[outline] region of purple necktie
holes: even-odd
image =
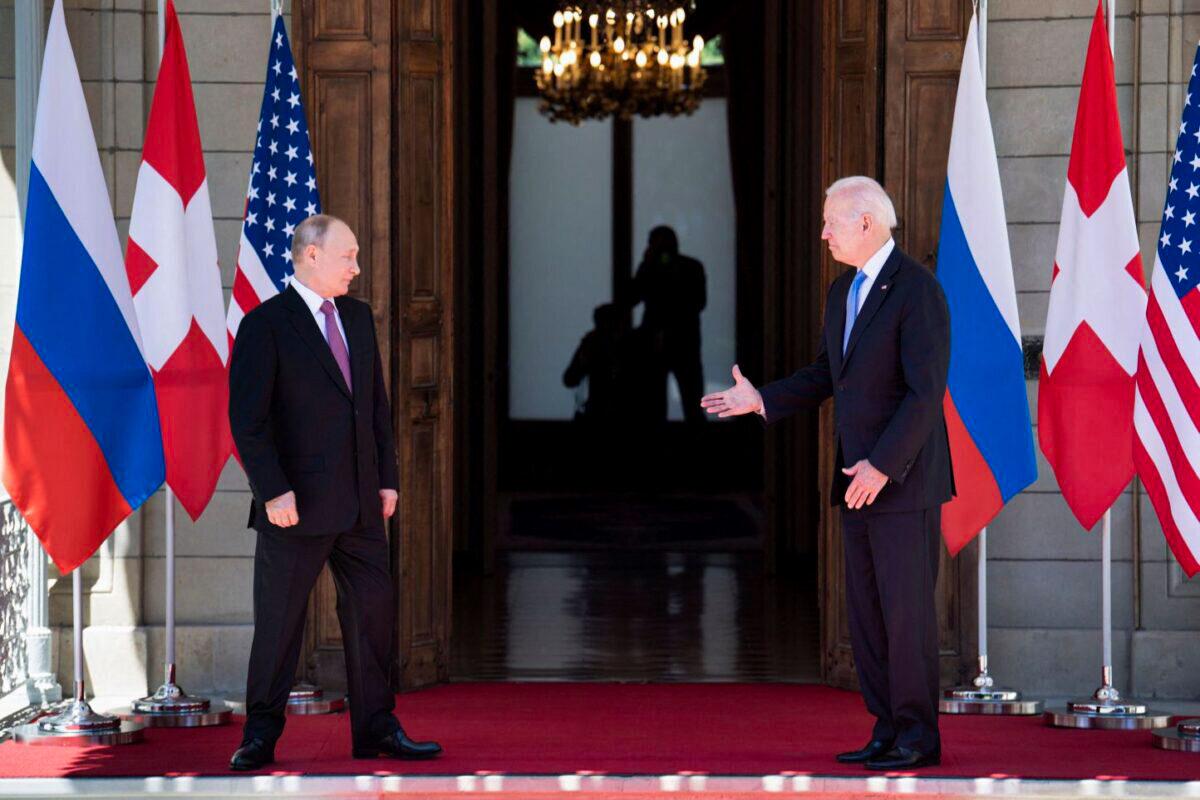
[[[353,390],[347,348],[338,327],[336,319],[336,310],[334,304],[326,299],[318,309],[325,315],[325,337],[344,378],[348,389]]]

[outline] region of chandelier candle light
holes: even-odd
[[[705,42],[699,35],[689,42],[683,29],[687,14],[681,6],[668,10],[642,0],[589,7],[587,13],[579,5],[568,5],[554,14],[555,35],[541,38],[542,67],[536,74],[537,87],[543,98],[540,110],[554,121],[563,120],[577,125],[585,120],[615,116],[626,121],[636,114],[643,116],[692,114],[699,105],[707,75],[700,61]],[[586,17],[589,31],[585,39],[582,25]]]

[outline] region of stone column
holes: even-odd
[[[15,71],[17,188],[22,222],[25,214],[35,118],[45,32],[45,12],[42,0],[15,0]],[[27,597],[28,625],[26,640],[28,663],[27,692],[31,706],[56,703],[62,699],[62,690],[53,671],[52,633],[49,627],[49,608],[45,551],[32,530],[27,530],[27,550],[29,589]]]

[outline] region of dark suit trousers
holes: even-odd
[[[274,742],[281,735],[285,721],[285,708],[295,677],[302,645],[308,597],[325,563],[330,565],[337,592],[337,610],[343,637],[353,744],[366,747],[397,729],[398,724],[393,715],[394,699],[388,679],[394,615],[392,582],[388,567],[388,544],[384,531],[357,528],[345,533],[325,536],[299,536],[269,532],[258,532],[254,578],[254,633],[250,657],[246,701],[248,710],[243,736]]]
[[[940,751],[937,711],[939,691],[939,651],[935,593],[941,543],[940,507],[906,512],[852,511],[842,508],[848,618],[857,675],[868,710],[877,718],[872,738],[891,742],[926,753]]]

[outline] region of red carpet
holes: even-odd
[[[357,761],[350,758],[348,716],[292,717],[279,744],[273,772],[313,774],[382,773],[460,775],[481,772],[560,775],[587,772],[628,775],[692,772],[714,775],[760,775],[786,772],[862,776],[865,771],[836,764],[831,755],[861,745],[869,733],[869,718],[858,695],[822,687],[789,685],[452,684],[400,696],[397,711],[412,736],[438,739],[448,752],[433,762]],[[1059,730],[1043,727],[1040,718],[942,717],[943,766],[920,771],[928,776],[1055,778],[1109,778],[1183,780],[1200,778],[1200,757],[1154,749],[1149,733]],[[241,736],[239,723],[221,728],[147,730],[145,743],[125,747],[80,749],[0,744],[0,778],[21,777],[189,775],[228,775],[227,763]]]

